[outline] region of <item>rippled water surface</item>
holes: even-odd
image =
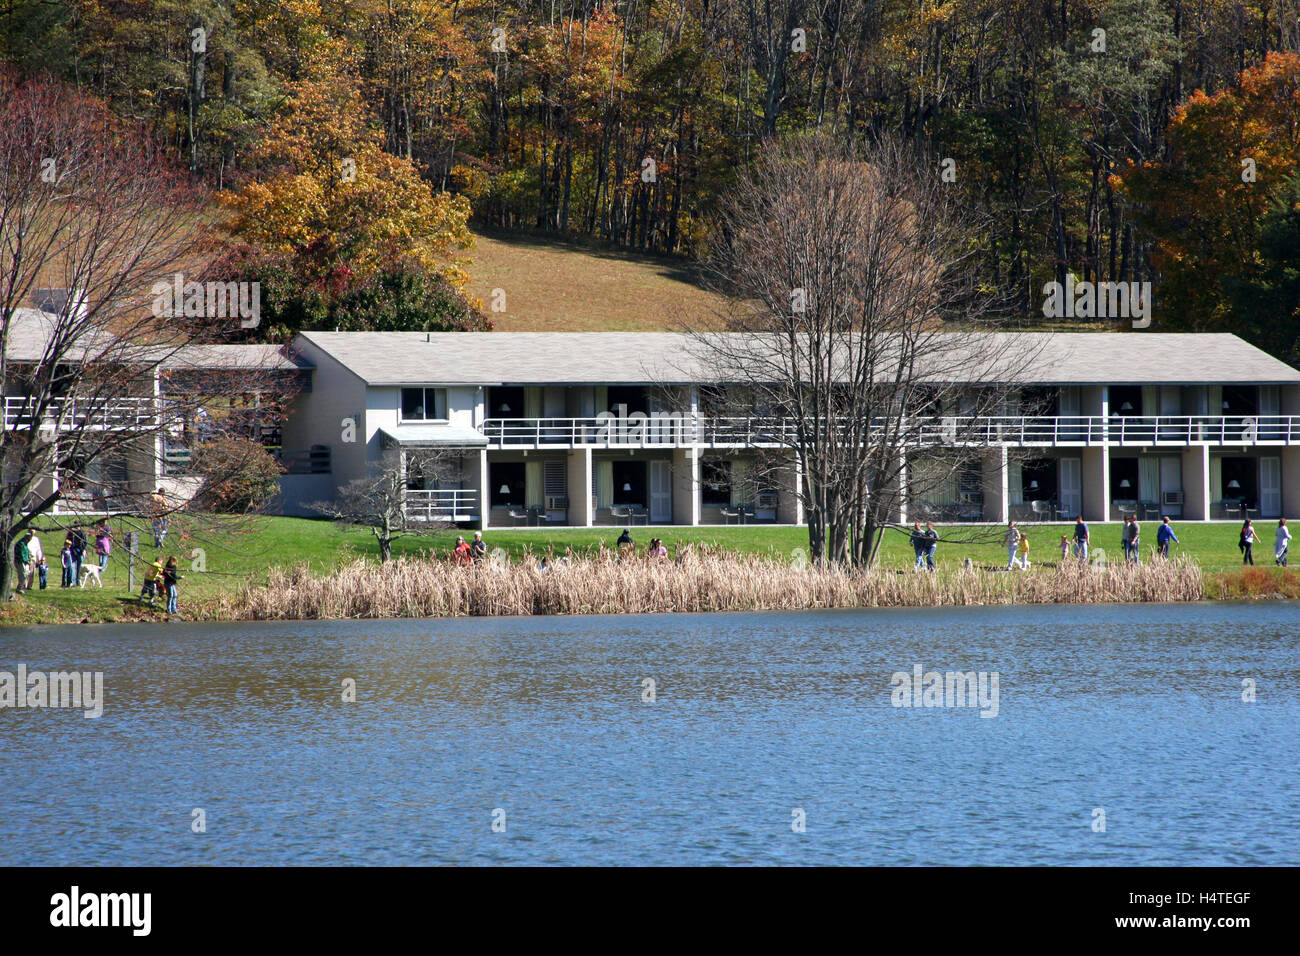
[[[584,864],[1300,864],[1300,607],[1279,604],[893,610],[760,614],[0,629],[0,669],[103,671],[105,712],[97,721],[68,710],[0,710],[0,863],[13,864]],[[975,708],[897,708],[891,705],[891,674],[923,669],[998,672],[998,716],[985,720]],[[191,832],[194,808],[206,814],[206,833]],[[356,703],[341,700],[346,677],[356,681]],[[1244,678],[1255,680],[1257,700],[1242,702]],[[791,829],[796,807],[806,815],[806,832]],[[1093,831],[1097,808],[1105,812],[1105,832]],[[497,809],[504,811],[505,832],[492,830]]]

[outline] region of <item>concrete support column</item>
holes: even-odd
[[[479,508],[481,517],[480,528],[486,530],[489,526],[490,509],[488,453],[485,448],[479,451],[479,488],[480,504]]]
[[[594,511],[592,490],[593,476],[592,451],[590,447],[570,450],[567,457],[566,470],[569,507],[568,512],[568,521],[571,526],[592,527],[594,519]]]
[[[900,460],[898,475],[898,523],[905,525],[908,521],[908,509],[909,487],[908,463],[905,453]]]
[[[700,523],[701,498],[700,483],[700,460],[698,448],[692,447],[674,449],[672,457],[672,508],[674,524],[696,526]]]
[[[1083,447],[1081,459],[1082,504],[1085,521],[1094,522],[1104,522],[1109,520],[1109,508],[1111,499],[1109,465],[1110,458],[1108,446]]]
[[[996,523],[1005,523],[1009,517],[1008,455],[1006,446],[999,446],[984,452],[982,467],[983,520]]]
[[[1184,520],[1208,521],[1211,517],[1210,484],[1210,450],[1208,445],[1191,446],[1182,453],[1182,485],[1184,498],[1183,515]]]
[[[777,521],[784,524],[804,524],[802,497],[800,493],[802,478],[800,462],[796,459],[786,467],[781,469],[779,473]]]

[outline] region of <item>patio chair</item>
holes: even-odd
[[[521,510],[511,506],[508,510],[508,516],[514,520],[515,526],[519,526],[521,522],[525,524],[529,523],[530,513],[527,509]]]
[[[720,510],[725,524],[730,524],[733,518],[738,523],[743,523],[744,519],[744,514],[742,510],[737,508],[722,507]]]
[[[1036,500],[1031,502],[1032,519],[1036,521],[1047,521],[1052,520],[1052,512],[1051,503],[1046,500]]]

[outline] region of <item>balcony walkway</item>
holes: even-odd
[[[38,426],[47,425],[60,431],[79,429],[104,430],[148,430],[158,426],[158,403],[152,397],[123,397],[115,398],[81,399],[77,398],[53,402],[45,411]],[[31,428],[34,422],[34,410],[28,397],[10,395],[3,398],[4,430],[15,430]]]
[[[913,444],[920,446],[1095,446],[1300,445],[1300,416],[1268,416],[1153,416],[1149,417],[1053,416],[942,417],[910,419],[905,426]],[[781,447],[796,444],[798,423],[792,418],[711,418],[680,415],[632,416],[624,417],[486,419],[479,428],[488,440],[488,449],[649,448],[702,447]],[[842,437],[851,433],[841,421],[836,428]],[[890,423],[880,420],[872,427],[883,428]]]

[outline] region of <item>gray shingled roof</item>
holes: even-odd
[[[147,345],[133,346],[123,343],[101,328],[88,329],[83,338],[90,360],[109,357],[135,359],[143,363],[159,363],[164,369],[293,371],[312,367],[303,358],[278,345],[264,344],[212,344],[153,349]],[[6,348],[6,360],[17,363],[37,363],[45,357],[46,344],[57,325],[59,316],[36,309],[21,308],[14,311],[8,332]],[[70,350],[61,358],[77,358],[76,350]]]
[[[633,384],[707,382],[715,379],[707,353],[688,335],[673,333],[616,332],[592,333],[562,332],[420,333],[397,332],[308,332],[301,335],[371,385],[429,384],[446,385],[537,384]],[[1027,373],[1017,378],[1025,384],[1191,384],[1201,383],[1300,384],[1300,372],[1231,334],[1185,333],[978,333],[965,337],[974,355],[1023,354],[1035,356]]]
[[[269,344],[210,344],[206,345],[188,345],[179,349],[162,363],[163,369],[236,370],[288,371],[312,368],[304,358],[280,346]]]

